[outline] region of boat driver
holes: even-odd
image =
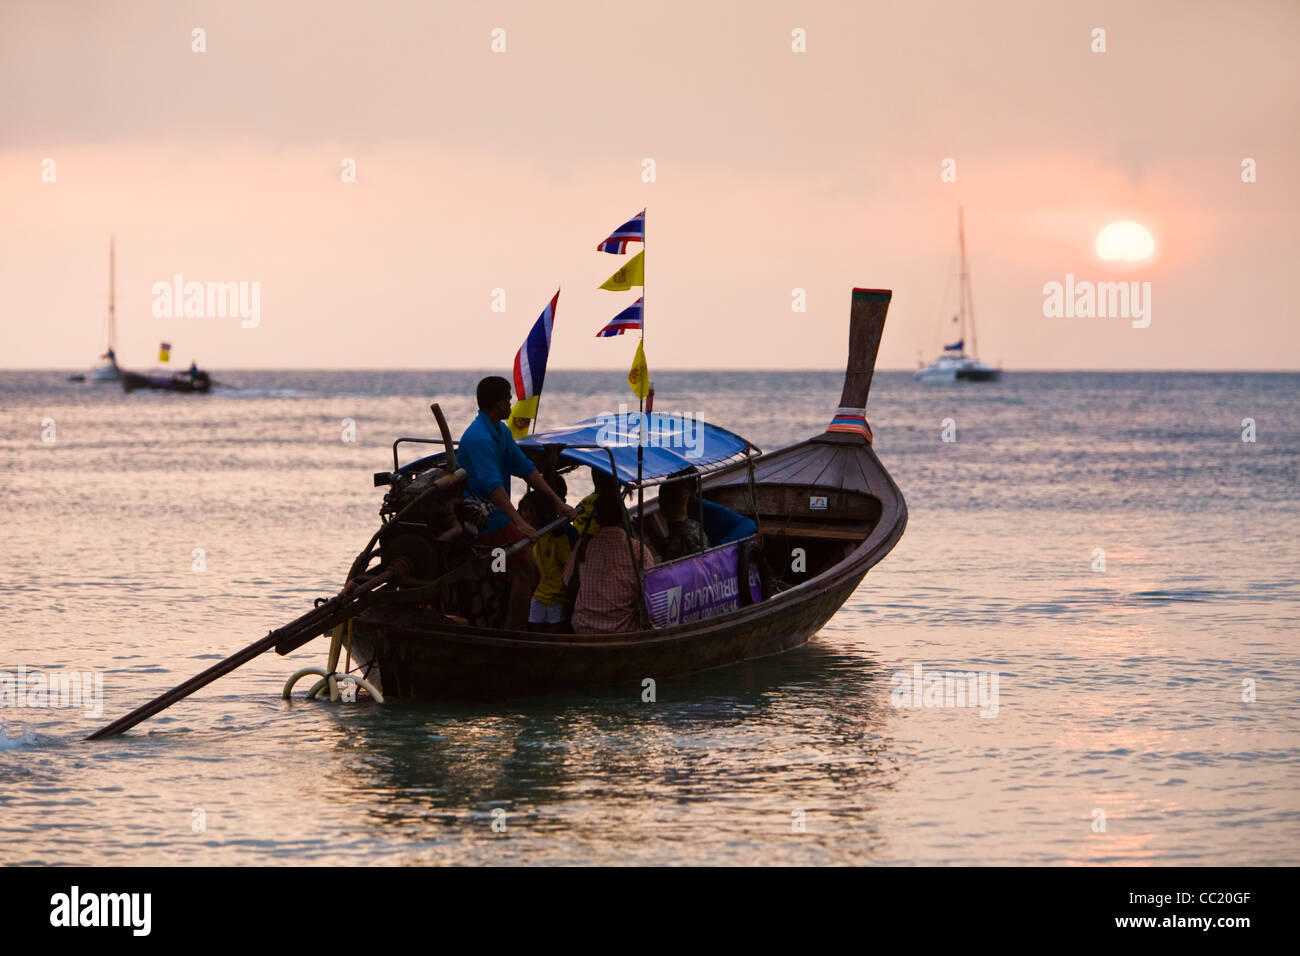
[[[511,475],[522,478],[542,495],[552,500],[557,514],[572,519],[577,512],[551,489],[540,472],[520,449],[505,422],[512,408],[510,381],[498,376],[491,376],[479,381],[476,395],[479,413],[461,437],[457,452],[457,463],[467,471],[467,495],[489,501],[495,506],[481,531],[477,542],[492,548],[507,548],[519,541],[539,539],[537,530],[519,514],[511,502]],[[507,559],[506,572],[511,587],[505,626],[509,629],[525,629],[528,620],[530,601],[541,577],[530,548],[520,548]]]

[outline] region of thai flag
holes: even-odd
[[[515,358],[513,370],[515,397],[518,402],[541,393],[543,385],[559,292],[554,296],[535,323]]]
[[[634,331],[642,329],[643,307],[643,297],[639,297],[634,304],[621,312],[605,326],[596,333],[596,337],[609,337],[622,334],[627,331]]]
[[[644,231],[645,209],[637,216],[625,223],[617,229],[605,240],[598,244],[597,250],[613,254],[622,254],[626,252],[627,243],[631,241],[644,242]]]

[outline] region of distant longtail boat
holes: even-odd
[[[212,383],[208,373],[193,367],[189,371],[139,373],[118,369],[118,379],[127,393],[140,389],[163,390],[186,393],[208,393],[211,389]]]

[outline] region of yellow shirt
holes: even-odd
[[[533,553],[541,574],[540,582],[533,596],[541,604],[552,607],[566,603],[567,591],[563,573],[571,554],[571,547],[568,537],[562,532],[543,535],[533,547]]]

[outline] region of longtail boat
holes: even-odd
[[[340,594],[91,735],[90,740],[118,735],[272,648],[285,655],[327,632],[332,639],[326,668],[304,668],[288,678],[284,698],[303,676],[317,676],[309,698],[328,688],[332,700],[361,688],[377,700],[499,696],[639,683],[780,653],[806,643],[845,603],[866,575],[898,543],[907,522],[903,495],[872,449],[866,406],[891,293],[883,290],[853,289],[847,369],[838,408],[823,433],[768,454],[727,429],[697,421],[689,443],[681,416],[638,416],[634,427],[602,417],[531,435],[519,445],[547,477],[588,466],[638,498],[637,530],[662,527],[657,498],[641,504],[643,492],[669,481],[694,481],[699,508],[725,520],[706,551],[644,569],[638,629],[614,634],[541,633],[503,628],[505,575],[489,573],[501,554],[454,530],[483,515],[463,495],[466,479],[441,408],[432,406],[441,438],[398,438],[393,444],[393,470],[374,475],[375,487],[386,486],[380,526],[353,563]],[[442,445],[444,450],[400,466],[399,450],[407,444]],[[671,440],[646,443],[657,434]],[[569,520],[560,517],[543,532]]]
[[[204,371],[187,371],[140,373],[119,369],[117,373],[118,380],[126,392],[141,390],[160,390],[187,393],[199,393],[204,394],[210,392],[212,384],[209,374]]]
[[[646,488],[683,474],[697,475],[701,500],[748,518],[757,526],[757,537],[723,546],[735,553],[739,586],[734,608],[698,621],[679,612],[678,623],[617,634],[542,634],[473,624],[437,609],[437,602],[376,603],[354,616],[346,635],[346,650],[365,681],[387,698],[430,699],[465,696],[506,695],[617,684],[686,673],[786,651],[805,643],[842,607],[870,569],[890,551],[905,530],[907,511],[902,494],[872,450],[866,405],[891,292],[855,288],[852,297],[848,366],[838,409],[824,433],[765,455],[744,439],[716,426],[704,425],[700,452],[691,458],[670,447],[643,447],[642,486]],[[584,442],[599,419],[535,434],[519,445],[546,472],[589,466],[617,476],[627,489],[636,483],[636,438],[615,444]],[[385,566],[384,549],[422,567],[415,575],[432,577],[447,570],[416,521],[396,518],[405,496],[397,496],[374,550],[358,558]],[[399,440],[395,445],[391,489],[444,481],[455,494],[455,462],[442,453],[396,468]],[[643,522],[653,527],[658,500],[645,504]]]

